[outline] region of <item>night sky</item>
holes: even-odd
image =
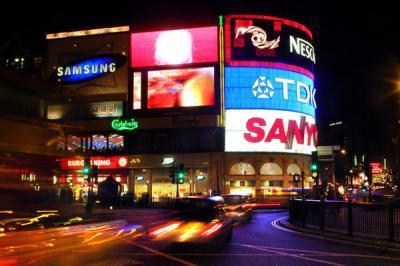
[[[342,121],[351,128],[353,147],[355,151],[379,155],[392,151],[391,137],[396,133],[400,110],[399,106],[400,91],[396,92],[396,80],[400,80],[400,60],[399,13],[394,1],[360,1],[359,5],[349,5],[350,1],[260,1],[256,0],[238,1],[233,0],[229,1],[161,1],[146,0],[140,1],[74,1],[33,1],[35,5],[19,2],[3,8],[1,19],[2,34],[0,41],[0,51],[12,40],[18,39],[17,45],[13,45],[15,50],[25,49],[33,54],[45,54],[45,32],[53,32],[105,26],[132,24],[147,29],[157,29],[161,24],[163,28],[212,23],[223,12],[237,12],[259,14],[270,14],[289,18],[305,24],[315,33],[315,46],[317,54],[317,72],[316,77],[318,116],[322,136],[327,124],[336,121]]]

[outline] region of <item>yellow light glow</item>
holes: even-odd
[[[55,39],[71,37],[77,37],[81,36],[94,35],[110,33],[127,32],[129,31],[129,26],[120,26],[118,27],[103,28],[84,30],[67,32],[63,32],[57,33],[46,34],[46,39]]]

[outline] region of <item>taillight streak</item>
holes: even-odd
[[[220,223],[216,224],[209,229],[205,231],[200,235],[203,237],[207,237],[211,235],[217,231],[223,226],[221,225],[223,224]]]
[[[151,232],[150,231],[150,235],[157,236],[163,234],[164,234],[173,230],[179,227],[180,225],[180,223],[173,223],[155,230]]]

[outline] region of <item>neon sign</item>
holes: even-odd
[[[129,120],[114,119],[111,124],[112,128],[118,131],[133,130],[137,128],[138,128],[138,122],[133,119],[135,118],[133,118]]]
[[[55,80],[61,83],[68,84],[77,83],[86,81],[106,75],[110,73],[114,73],[117,69],[123,65],[126,59],[126,57],[119,54],[105,54],[101,55],[97,55],[94,57],[87,58],[83,60],[73,62],[67,65],[57,67],[54,73],[52,74],[51,79]]]

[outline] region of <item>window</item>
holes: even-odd
[[[93,135],[93,149],[96,150],[106,150],[107,148],[107,137],[103,135]]]
[[[278,164],[273,162],[268,162],[270,163],[266,163],[261,167],[260,174],[263,175],[283,175],[282,169],[281,168]]]
[[[70,151],[79,151],[81,148],[81,138],[76,136],[69,135],[68,137],[67,135],[67,150]]]
[[[301,170],[299,166],[297,164],[293,163],[291,165],[290,163],[288,167],[287,168],[287,174],[290,175],[298,174],[299,175],[301,174]]]
[[[59,137],[57,141],[57,147],[56,145],[57,150],[65,150],[65,138],[63,137]]]
[[[113,134],[109,135],[109,143],[108,145],[109,149],[114,150],[119,150],[124,148],[124,136],[116,134]]]
[[[231,168],[229,172],[230,175],[255,175],[255,171],[253,166],[251,164],[243,162],[235,164],[231,167]]]

